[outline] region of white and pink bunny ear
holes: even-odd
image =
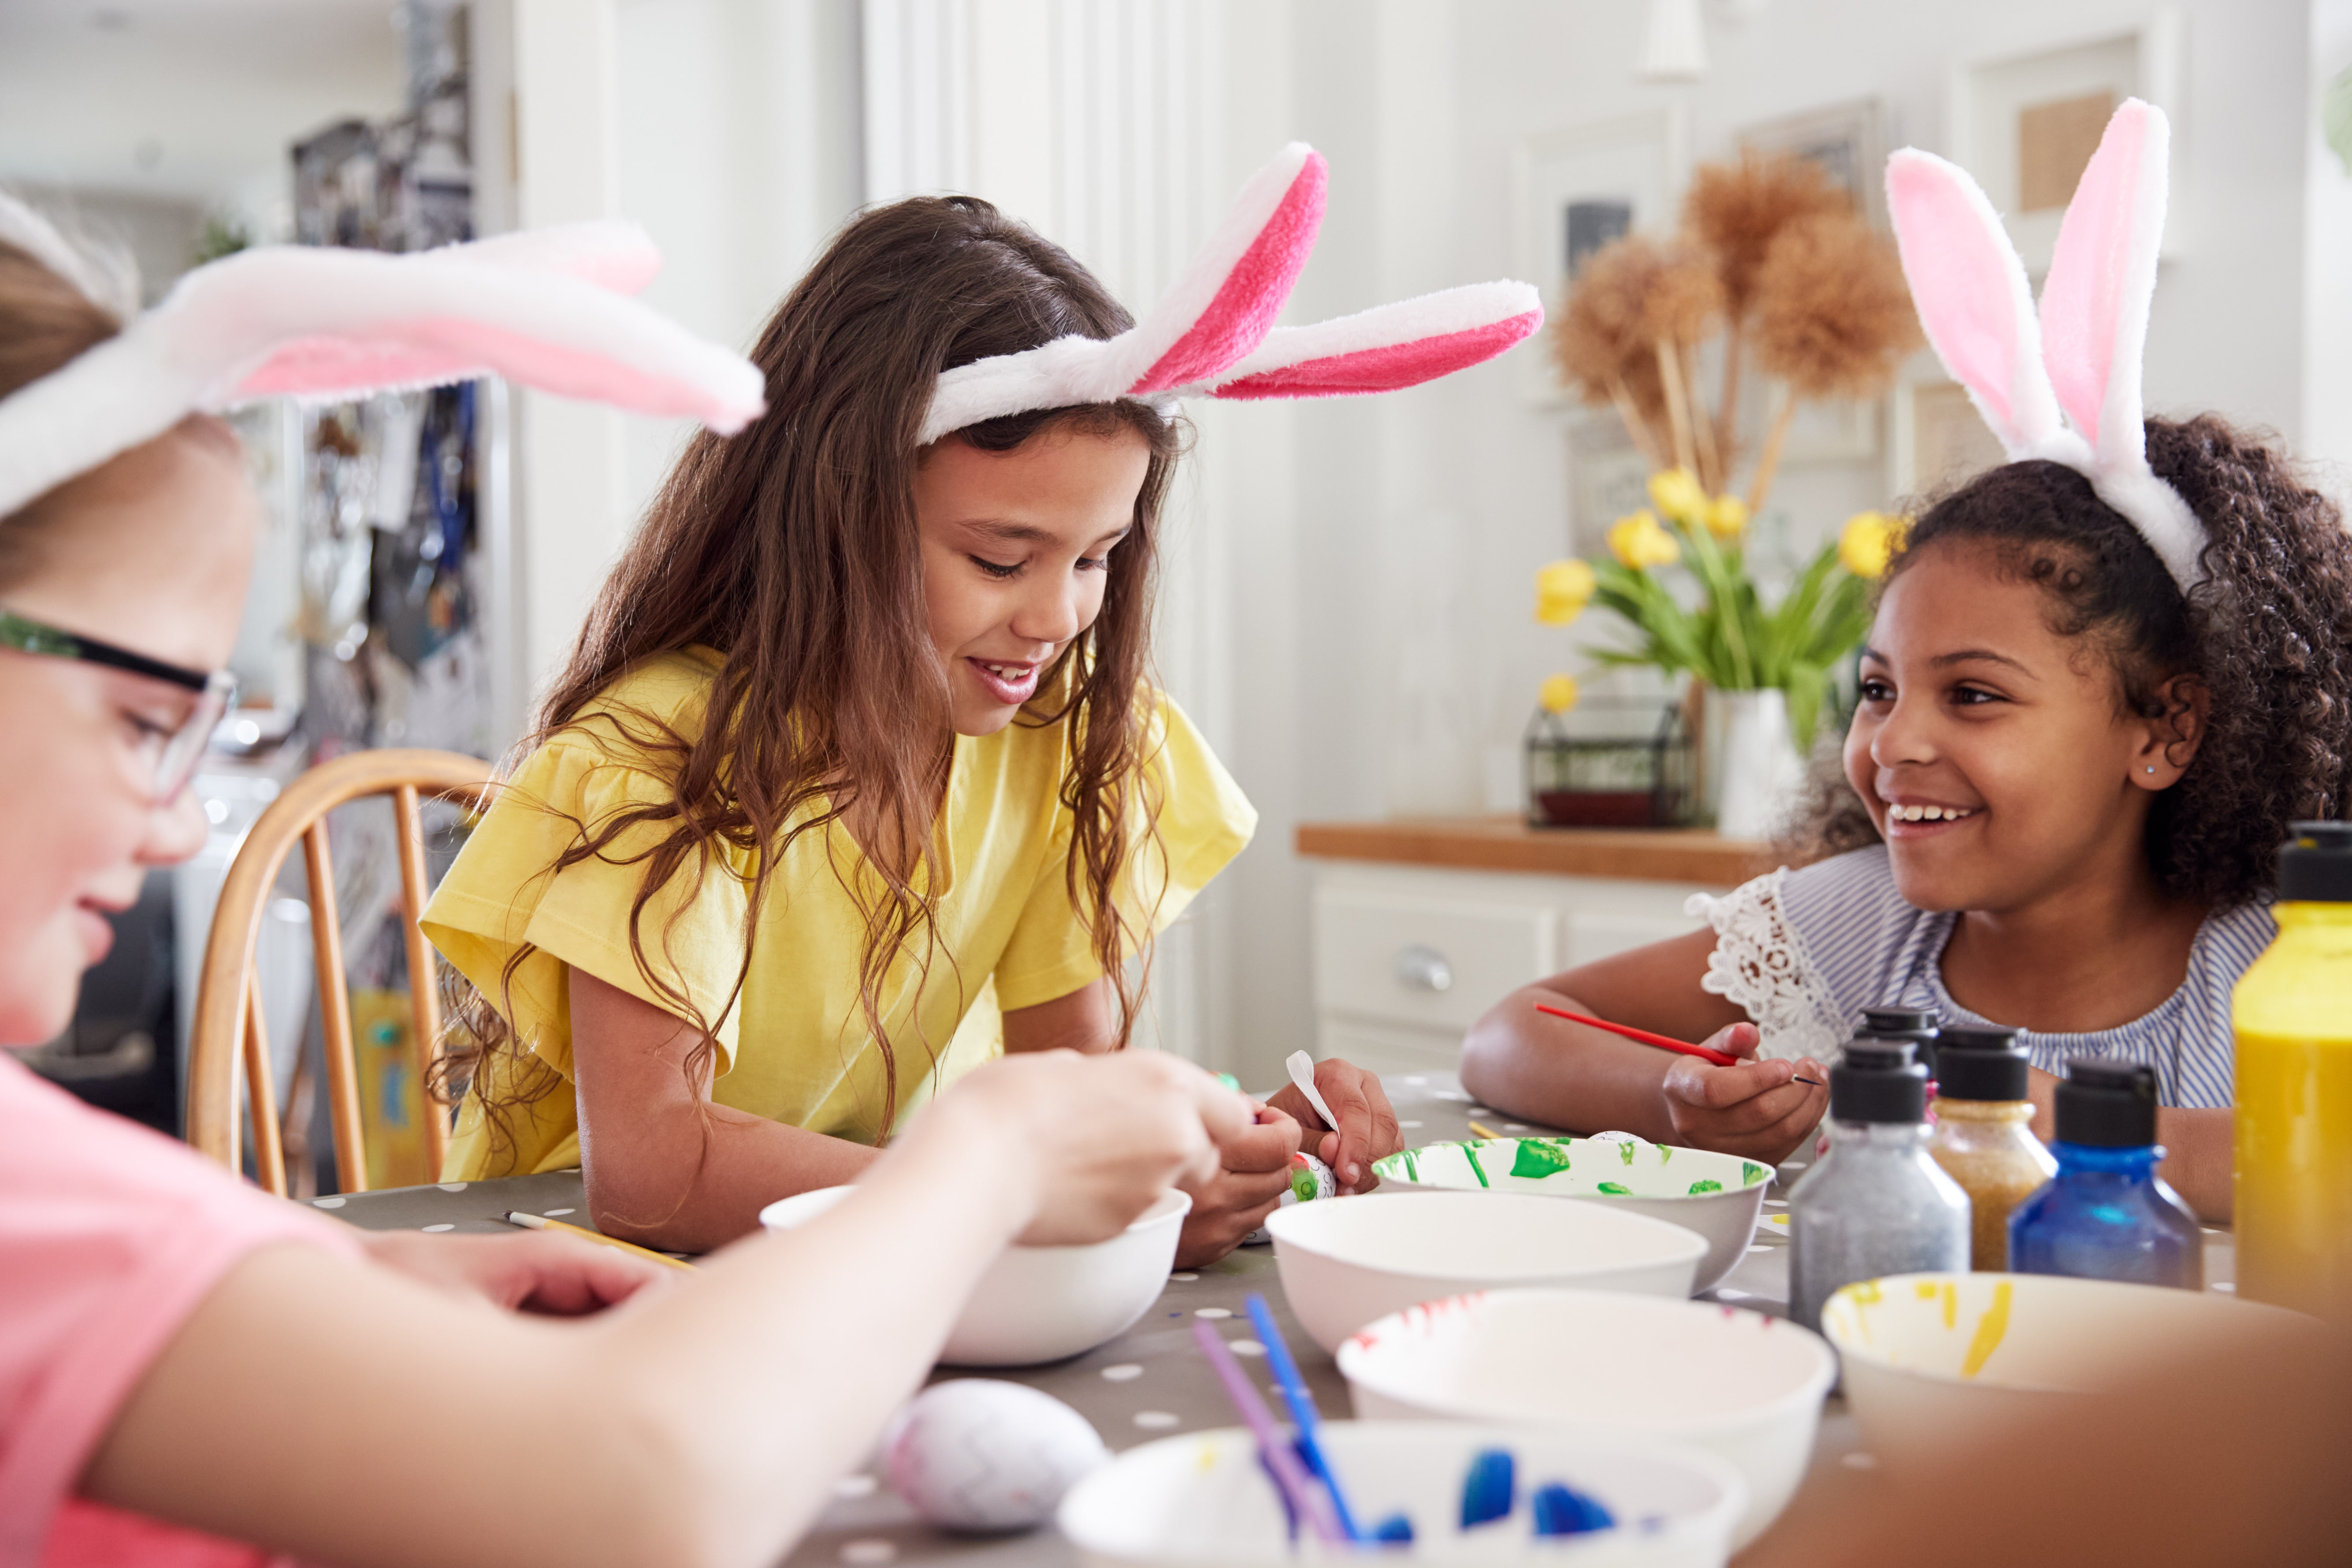
[[[2185,500],[2147,465],[2141,384],[2144,350],[2167,201],[2168,126],[2159,109],[2130,99],[2116,110],[2063,217],[2037,315],[2021,262],[1990,204],[1965,171],[1914,148],[1895,153],[1886,172],[1889,204],[1904,267],[1926,334],[1949,374],[1963,385],[2011,459],[2042,458],[2061,462],[2085,474],[2103,500],[2135,524],[2185,593],[2200,582],[2206,532]]]
[[[762,376],[742,357],[706,342],[626,296],[653,275],[659,256],[635,226],[593,223],[406,256],[327,247],[275,247],[243,252],[191,271],[157,307],[58,371],[0,400],[0,515],[166,430],[191,412],[220,412],[268,396],[325,401],[496,374],[523,384],[651,415],[692,416],[722,435],[739,430],[763,411]]]
[[[2142,364],[2168,195],[2168,122],[2160,109],[2129,99],[2116,110],[2063,216],[2042,295],[2040,318],[2048,374],[2066,416],[2092,446],[2091,475],[2104,500],[2133,519],[2176,579],[2186,586],[2198,575],[2205,532],[2179,494],[2155,476],[2146,461]]]
[[[1930,153],[1906,148],[1890,156],[1886,177],[1890,214],[1904,268],[1924,331],[1948,373],[1962,385],[2011,459],[2076,457],[2043,363],[2039,326],[2024,268],[1994,208],[1967,172]]]
[[[1307,328],[1275,330],[1275,321],[1311,250],[1323,211],[1327,171],[1323,158],[1304,143],[1292,143],[1254,176],[1209,242],[1194,256],[1170,291],[1133,330],[1108,341],[1068,336],[1034,349],[952,368],[941,375],[919,438],[922,445],[983,420],[1049,408],[1138,397],[1167,411],[1184,395],[1248,398],[1295,397],[1387,391],[1434,378],[1495,356],[1540,326],[1543,313],[1533,288],[1504,282],[1454,289]]]

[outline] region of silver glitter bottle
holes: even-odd
[[[1965,1193],[1930,1157],[1925,1110],[1927,1076],[1908,1043],[1857,1038],[1846,1047],[1840,1065],[1831,1069],[1831,1150],[1796,1184],[1791,1194],[1790,1317],[1809,1329],[1820,1330],[1822,1308],[1832,1294],[1853,1282],[1908,1272],[1968,1270],[1970,1261],[1970,1204]]]

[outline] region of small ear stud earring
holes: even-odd
[[[2148,773],[2153,774],[2156,771],[2153,765],[2147,765],[2144,770]]]

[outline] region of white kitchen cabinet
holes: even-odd
[[[1510,990],[1574,965],[1699,929],[1705,922],[1684,912],[1691,893],[1727,891],[1722,884],[1464,869],[1319,858],[1313,861],[1313,991],[1320,1056],[1339,1056],[1375,1071],[1452,1070],[1466,1027]]]

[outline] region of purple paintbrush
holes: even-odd
[[[1208,1322],[1195,1320],[1194,1335],[1225,1386],[1229,1397],[1257,1442],[1263,1460],[1293,1511],[1321,1541],[1337,1543],[1347,1541],[1332,1511],[1330,1500],[1310,1475],[1293,1447],[1276,1424],[1271,1412],[1220,1334]]]

